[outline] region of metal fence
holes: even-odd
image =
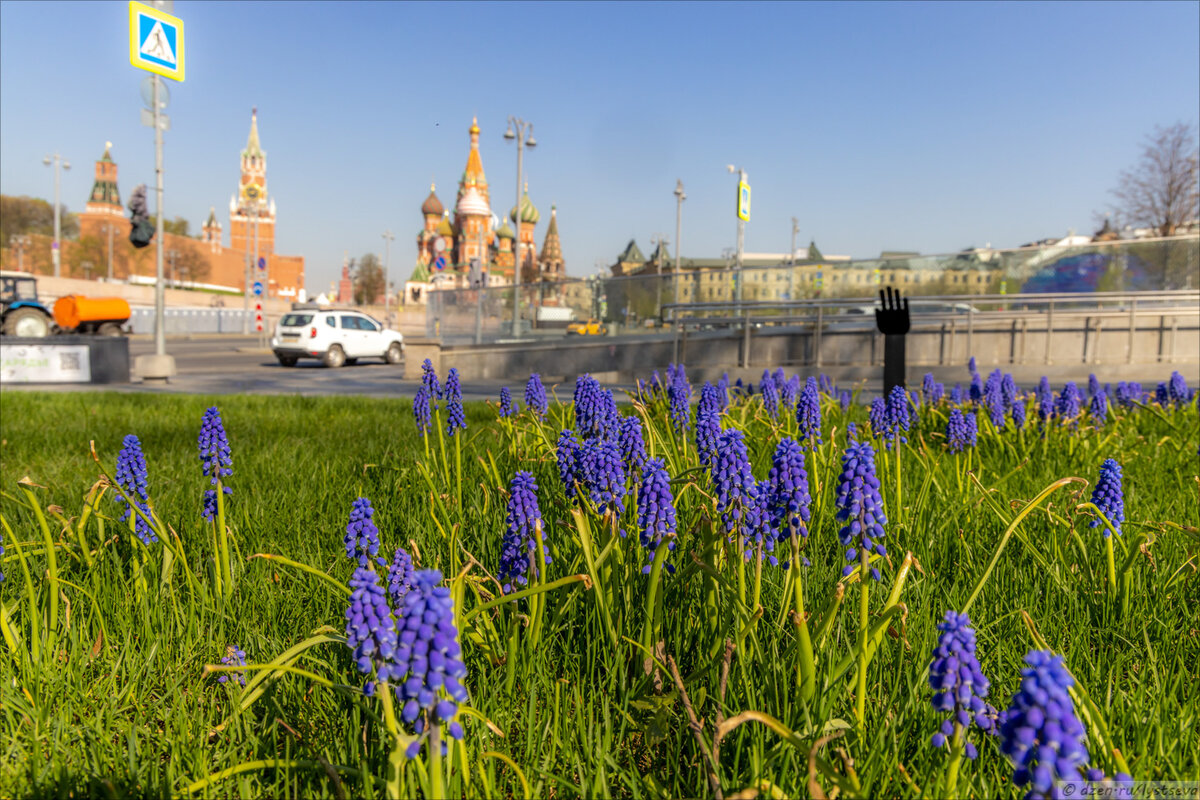
[[[866,308],[882,286],[893,285],[910,295],[966,303],[981,295],[1128,292],[1200,288],[1200,236],[1183,236],[1164,239],[1066,245],[1059,244],[1008,250],[971,250],[953,254],[836,261],[818,260],[731,269],[683,267],[677,274],[669,261],[658,274],[652,261],[632,275],[601,275],[522,285],[520,292],[520,339],[561,339],[569,321],[597,320],[609,336],[660,332],[674,319],[702,315],[704,305],[736,303],[735,318],[772,316],[814,301],[860,299]],[[429,291],[425,334],[448,343],[489,343],[513,339],[513,286],[494,286],[481,289],[455,288]],[[464,283],[465,277],[446,273],[442,281]]]
[[[164,325],[166,334],[240,334],[243,330],[243,319],[248,313],[240,309],[212,308],[166,307],[164,311]],[[134,334],[153,334],[155,330],[155,309],[151,307],[135,307],[131,309],[130,325]],[[254,311],[249,311],[250,331],[254,330]]]

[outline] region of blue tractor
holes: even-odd
[[[35,338],[47,337],[54,331],[54,321],[51,313],[37,298],[37,279],[29,273],[6,271],[0,271],[0,330],[7,335]]]

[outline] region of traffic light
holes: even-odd
[[[131,223],[130,240],[135,248],[144,248],[150,244],[155,233],[155,225],[149,218],[146,199],[146,187],[143,183],[134,189],[128,207],[131,213]]]

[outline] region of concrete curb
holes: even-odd
[[[273,355],[274,351],[269,348],[247,347],[239,347],[234,350],[239,353],[246,354],[269,355]]]

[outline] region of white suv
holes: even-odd
[[[386,328],[377,320],[361,312],[345,309],[295,308],[280,319],[271,342],[274,353],[282,366],[293,367],[300,358],[319,358],[325,366],[336,368],[346,364],[354,364],[359,358],[370,357],[381,358],[389,364],[400,364],[403,358],[404,346],[402,334]]]

